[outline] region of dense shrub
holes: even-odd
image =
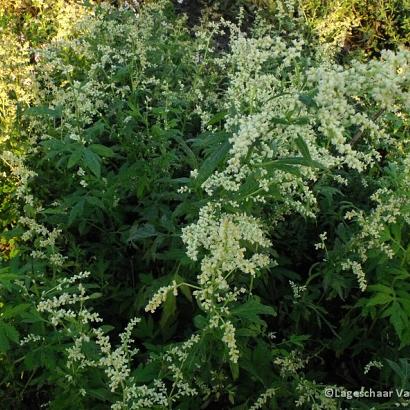
[[[253,26],[243,30],[243,13],[237,16],[239,22],[204,20],[192,30],[185,17],[177,16],[171,3],[162,1],[120,6],[90,5],[63,36],[55,34],[36,53],[30,97],[10,125],[17,145],[4,144],[1,156],[12,191],[14,215],[4,223],[3,237],[14,244],[11,252],[0,261],[0,395],[3,408],[100,409],[297,408],[391,408],[406,399],[398,397],[345,399],[347,391],[365,389],[383,390],[408,389],[410,295],[409,278],[410,168],[409,149],[410,55],[407,50],[383,51],[379,59],[337,65],[335,47],[322,46],[290,1],[268,21],[256,14]],[[324,392],[332,386],[343,397],[329,398]]]
[[[356,0],[340,0],[331,2],[320,0],[304,0],[300,2],[300,7],[310,26],[328,47],[335,46],[339,48],[340,56],[349,58],[353,55],[357,57],[367,58],[377,55],[384,49],[396,49],[404,44],[410,46],[410,16],[409,12],[410,6],[408,0],[370,0],[366,1]],[[273,0],[253,0],[249,1],[263,6],[273,13],[282,8],[286,8],[286,2]]]

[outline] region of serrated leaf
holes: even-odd
[[[105,388],[95,388],[93,389],[87,388],[87,394],[88,396],[96,398],[100,400],[107,401],[111,399],[112,398],[112,394]]]
[[[2,274],[0,274],[0,283],[4,283],[19,279],[21,279],[21,276],[16,274],[6,273]]]
[[[69,225],[70,225],[82,214],[85,202],[84,199],[80,199],[74,206],[71,210],[69,215],[68,224]]]
[[[208,125],[213,125],[219,122],[220,122],[226,117],[227,113],[228,112],[220,112],[216,114],[208,121]]]
[[[282,171],[291,173],[297,176],[301,177],[302,175],[299,168],[295,165],[299,165],[316,168],[322,169],[326,168],[323,165],[316,161],[301,157],[291,157],[287,158],[283,158],[263,163],[257,164],[258,167],[262,167],[267,170],[273,169],[277,169]]]
[[[98,121],[90,127],[84,130],[85,133],[88,139],[93,139],[102,135],[104,131],[105,127],[104,123],[100,120]]]
[[[191,302],[193,301],[192,296],[192,294],[190,288],[186,285],[181,285],[179,288],[184,296]]]
[[[259,183],[258,182],[253,174],[250,174],[246,179],[244,183],[240,186],[240,188],[237,193],[238,198],[239,196],[239,201],[249,195],[256,191],[259,187]]]
[[[275,316],[276,312],[273,307],[262,304],[255,298],[249,300],[245,303],[233,309],[232,310],[232,314],[240,318],[248,320],[252,322],[260,323],[262,322],[258,315],[268,315]]]
[[[170,250],[162,252],[162,253],[157,256],[158,261],[159,260],[170,261],[170,260],[174,261],[178,261],[182,265],[186,265],[190,263],[191,261],[187,255],[186,256],[186,251],[183,249],[171,248]]]
[[[190,168],[196,169],[198,166],[198,162],[196,157],[194,153],[181,136],[177,133],[173,133],[172,136],[179,144],[182,149],[185,153],[186,155],[186,159],[187,163],[192,167]]]
[[[200,315],[196,315],[193,320],[194,324],[198,329],[204,329],[208,322],[207,320],[204,316]]]
[[[237,380],[239,376],[239,365],[236,363],[230,362],[230,368],[233,380]]]
[[[167,296],[165,301],[162,306],[162,313],[160,321],[160,328],[164,328],[169,320],[170,319],[175,315],[176,311],[176,299],[175,295],[171,292],[169,292]]]
[[[390,322],[395,330],[399,338],[401,339],[401,338],[403,331],[407,325],[408,319],[407,321],[407,317],[405,313],[401,308],[400,304],[398,302],[394,302],[389,309],[390,317]]]
[[[237,329],[236,334],[239,337],[257,337],[260,333],[260,329],[240,328],[241,329]]]
[[[147,238],[157,236],[158,234],[153,225],[149,224],[144,224],[146,225],[139,226],[135,226],[131,227],[127,240],[128,241],[136,241]]]
[[[103,202],[99,198],[92,196],[87,196],[86,199],[87,202],[92,205],[100,208],[101,209],[105,210],[105,207]]]
[[[202,184],[217,168],[221,164],[225,158],[230,148],[230,144],[229,141],[225,141],[217,150],[204,161],[198,171],[198,175],[195,181],[195,185],[198,186]]]
[[[111,157],[115,156],[115,155],[114,151],[110,148],[101,144],[93,144],[88,147],[92,150],[92,151],[102,157]]]
[[[19,338],[19,334],[15,327],[7,323],[3,323],[3,327],[5,331],[5,333],[9,339],[10,340],[16,343],[18,342]]]
[[[371,298],[367,301],[366,306],[371,306],[388,304],[393,300],[392,296],[386,293],[378,293],[373,297]]]
[[[286,118],[277,117],[273,117],[269,120],[273,123],[276,124],[282,124],[287,125],[289,124],[289,120]]]
[[[291,335],[289,341],[294,344],[298,346],[303,348],[304,346],[303,342],[304,342],[310,339],[310,335]]]
[[[103,333],[108,333],[116,328],[114,327],[116,326],[108,325],[104,325],[100,326],[100,328],[101,329]]]
[[[394,290],[392,288],[382,284],[373,284],[375,285],[370,285],[366,288],[370,291],[373,291],[382,293],[386,293],[392,295],[394,294]]]
[[[406,297],[402,297],[397,298],[408,318],[409,316],[410,318],[410,295],[406,292],[404,292],[403,291],[403,296],[404,296],[404,293],[406,293]]]
[[[4,332],[0,325],[0,352],[6,352],[10,349],[10,345],[9,340]]]
[[[286,158],[277,160],[274,162],[278,163],[296,165],[300,165],[314,168],[325,169],[325,168],[322,164],[317,161],[314,160],[301,157],[289,157],[291,158]]]
[[[82,156],[82,150],[80,149],[76,149],[70,156],[67,165],[67,169],[70,169],[79,164]]]
[[[158,374],[161,368],[161,366],[159,362],[154,361],[149,363],[145,365],[140,365],[133,373],[133,379],[135,382],[142,383],[146,383],[151,381],[158,377]]]
[[[33,116],[48,116],[54,118],[60,118],[62,113],[62,111],[61,107],[58,107],[54,109],[52,109],[46,106],[39,106],[35,107],[32,107],[28,108],[24,111],[24,115]]]
[[[405,373],[401,367],[397,363],[392,361],[388,359],[385,359],[386,361],[395,373],[402,379],[404,378]]]
[[[300,136],[298,136],[295,141],[298,148],[300,152],[304,158],[310,161],[312,160],[309,150],[309,149],[306,143],[302,137]]]
[[[317,105],[312,95],[306,94],[301,94],[300,96],[299,94],[299,99],[302,103],[308,107],[313,107],[317,108]]]
[[[95,176],[99,178],[101,174],[101,170],[100,159],[94,152],[89,149],[85,149],[84,152],[83,156],[84,162],[87,167]]]
[[[11,341],[15,343],[17,343],[19,339],[19,334],[15,327],[11,325],[8,323],[1,321],[0,324],[0,351],[4,352],[10,349],[10,343]]]
[[[187,142],[191,142],[193,147],[196,149],[201,149],[208,153],[211,147],[215,147],[228,139],[228,133],[224,131],[220,131],[212,132],[209,131],[202,133],[193,139],[186,140]]]
[[[301,177],[302,175],[298,167],[281,162],[277,161],[268,164],[264,164],[264,168],[268,170],[275,169],[292,174],[296,176]]]
[[[2,319],[7,319],[18,316],[22,313],[26,311],[30,306],[29,304],[21,304],[16,306],[10,307],[7,306],[2,313]]]
[[[30,351],[26,353],[24,357],[24,365],[28,370],[32,370],[36,368],[40,365],[40,358],[37,352],[38,351]]]

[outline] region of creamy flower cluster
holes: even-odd
[[[53,326],[57,326],[62,325],[65,321],[76,320],[80,323],[84,324],[103,321],[97,313],[92,313],[85,308],[84,303],[91,298],[86,293],[85,285],[79,281],[88,277],[91,272],[83,272],[70,278],[65,278],[58,283],[55,287],[43,293],[40,301],[37,305],[37,311],[49,314],[50,321]],[[80,282],[76,286],[76,291],[72,291],[72,287],[76,282]],[[46,296],[48,293],[56,293],[51,297]],[[78,310],[76,305],[80,306]]]
[[[376,250],[384,254],[387,258],[392,259],[395,255],[390,236],[385,234],[388,227],[398,222],[410,225],[410,211],[408,206],[410,199],[410,157],[403,160],[398,169],[401,177],[399,181],[387,179],[386,183],[387,185],[377,190],[371,197],[372,201],[377,205],[367,214],[363,211],[359,210],[348,211],[345,215],[345,219],[357,223],[360,228],[359,232],[350,240],[346,247],[346,258],[340,264],[341,268],[346,271],[352,271],[358,279],[360,289],[363,291],[367,289],[367,282],[365,273],[363,267],[369,257],[370,250]]]
[[[272,388],[270,388],[260,395],[260,396],[256,401],[249,409],[250,410],[256,410],[264,408],[265,404],[267,404],[270,398],[272,398],[276,393],[276,389]]]
[[[366,365],[363,372],[365,374],[367,374],[373,367],[378,369],[382,369],[383,368],[383,364],[379,361],[373,360],[366,364]]]
[[[221,328],[223,334],[222,339],[228,349],[230,360],[236,364],[239,354],[235,338],[235,328],[230,320],[225,321],[222,317],[229,317],[229,309],[228,305],[238,300],[241,293],[246,292],[244,288],[231,290],[231,282],[240,274],[250,275],[250,278],[254,278],[259,270],[266,267],[270,262],[268,255],[257,251],[258,248],[262,250],[268,248],[270,243],[260,225],[258,220],[243,213],[229,214],[221,212],[221,204],[210,203],[201,209],[197,223],[188,226],[183,229],[182,238],[187,247],[187,254],[194,260],[201,259],[201,271],[197,279],[199,288],[193,292],[200,307],[210,314],[210,328]],[[248,248],[254,248],[252,254],[248,255]]]
[[[172,291],[174,296],[177,296],[178,292],[177,287],[178,287],[176,281],[173,281],[171,285],[166,286],[162,287],[155,293],[146,306],[145,309],[146,312],[154,313],[159,306],[166,301],[166,299],[168,295],[168,293]]]
[[[295,351],[291,351],[290,353],[282,357],[278,357],[274,359],[274,364],[280,367],[280,373],[283,378],[290,374],[297,374],[297,372],[305,367],[307,360],[301,357],[300,352]]]
[[[299,395],[299,397],[295,402],[296,407],[304,407],[309,406],[310,409],[315,410],[338,410],[340,407],[337,399],[330,398],[326,397],[324,393],[325,389],[329,389],[342,391],[344,389],[342,387],[334,386],[325,386],[317,384],[315,381],[311,381],[301,376],[295,389]]]

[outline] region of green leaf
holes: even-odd
[[[282,158],[264,163],[257,164],[258,167],[262,167],[268,170],[271,169],[276,169],[294,174],[297,176],[301,177],[302,175],[299,168],[295,165],[300,165],[314,168],[325,169],[325,167],[317,161],[301,157],[290,157],[286,158]]]
[[[29,312],[22,312],[21,315],[22,319],[21,320],[22,323],[34,323],[45,322],[45,319],[43,319],[39,312],[38,312],[34,309],[33,309]]]
[[[172,248],[167,251],[163,251],[162,253],[157,255],[157,259],[159,260],[170,261],[178,261],[182,265],[186,265],[191,263],[191,261],[186,254],[186,251],[183,249]]]
[[[112,80],[120,82],[126,82],[128,79],[130,75],[130,66],[122,66],[121,68],[120,66],[112,78]]]
[[[4,323],[3,322],[4,329],[6,334],[9,339],[10,340],[16,343],[18,342],[19,338],[19,334],[15,327],[14,327],[11,325]]]
[[[388,310],[390,315],[390,322],[395,330],[399,338],[401,339],[403,331],[407,326],[408,325],[408,321],[407,316],[403,310],[402,310],[401,306],[398,302],[394,302]]]
[[[386,293],[378,293],[373,297],[371,298],[367,301],[366,306],[371,306],[389,304],[393,299],[394,298],[390,295]]]
[[[219,131],[213,132],[207,131],[202,133],[193,139],[186,140],[187,142],[191,142],[193,147],[196,149],[200,149],[209,152],[208,150],[212,147],[214,147],[220,144],[228,139],[229,135],[226,131]]]
[[[0,324],[0,351],[5,352],[10,349],[10,341],[17,343],[19,339],[19,334],[15,327],[5,322],[1,321]]]
[[[150,224],[146,224],[142,226],[135,226],[131,227],[127,240],[128,242],[131,241],[136,241],[147,238],[157,236],[158,232],[156,231],[154,226]]]
[[[313,97],[313,95],[309,94],[301,94],[300,96],[299,94],[299,99],[302,103],[308,107],[313,107],[317,108],[318,107]]]
[[[92,151],[102,157],[111,157],[115,156],[115,155],[114,151],[110,148],[101,144],[93,144],[88,147],[92,150]]]
[[[70,169],[77,165],[80,161],[82,156],[82,149],[78,149],[74,151],[69,158],[67,165],[67,169]]]
[[[159,373],[161,368],[161,364],[159,362],[153,361],[152,362],[145,364],[147,365],[142,365],[142,364],[132,373],[133,377],[133,380],[138,383],[146,383],[151,381],[158,377],[158,373]]]
[[[100,328],[103,332],[104,333],[108,333],[116,328],[114,327],[116,326],[108,325],[104,325],[100,326]]]
[[[193,320],[194,324],[198,329],[202,329],[205,328],[208,322],[206,318],[204,316],[200,315],[196,315]]]
[[[276,117],[272,117],[271,119],[272,123],[276,124],[280,124],[289,125],[290,122],[289,121],[287,118]]]
[[[69,215],[68,224],[69,225],[71,225],[83,212],[83,211],[85,200],[82,198],[77,202],[71,210]]]
[[[256,337],[260,335],[260,328],[241,328],[236,330],[236,335],[239,337]]]
[[[37,351],[32,350],[32,351],[27,352],[24,357],[24,366],[29,370],[33,370],[38,367],[40,366],[40,357]]]
[[[304,346],[304,342],[310,339],[310,335],[291,335],[289,339],[289,342],[303,348]]]
[[[101,297],[102,295],[103,297],[103,294],[99,292],[95,292],[88,296],[89,299],[97,299]]]
[[[239,376],[239,365],[236,363],[230,362],[230,368],[233,380],[237,380]]]
[[[213,125],[220,122],[226,118],[227,112],[220,112],[215,115],[208,121],[208,125]]]
[[[21,275],[14,274],[8,273],[1,273],[0,276],[0,282],[2,285],[6,285],[15,280],[22,279]]]
[[[277,163],[289,164],[294,165],[300,165],[315,168],[324,169],[326,168],[322,164],[317,161],[305,158],[295,157],[291,157],[287,158],[276,160]]]
[[[239,201],[258,190],[259,188],[259,184],[255,177],[255,175],[251,174],[250,174],[241,186],[237,193],[238,201]]]
[[[101,169],[100,160],[99,156],[95,154],[92,150],[88,149],[86,149],[85,148],[83,157],[85,164],[94,175],[98,178],[100,177],[101,173]]]
[[[310,118],[308,117],[299,117],[295,119],[294,120],[293,122],[298,125],[306,125],[310,123]]]
[[[406,292],[402,292],[398,291],[397,293],[405,297],[401,297],[397,298],[407,316],[410,317],[410,295]]]
[[[268,315],[275,316],[276,312],[273,307],[261,304],[257,298],[252,298],[245,303],[233,309],[232,310],[232,314],[242,319],[250,320],[251,322],[262,323],[264,322],[259,318],[259,315]]]
[[[298,136],[295,141],[298,148],[300,152],[304,158],[310,161],[312,161],[312,157],[311,156],[307,145],[303,138],[300,136]]]
[[[225,158],[230,148],[230,144],[229,141],[225,141],[216,151],[205,160],[198,171],[198,175],[195,181],[195,185],[198,186],[202,184],[217,168],[221,164]]]
[[[163,308],[161,317],[160,322],[160,327],[163,328],[167,325],[168,321],[175,315],[176,311],[176,299],[175,295],[171,292],[169,292],[167,296],[165,301],[162,306]]]
[[[104,123],[100,120],[98,121],[90,127],[84,130],[85,134],[87,137],[87,139],[94,139],[102,135],[104,131],[105,127]]]
[[[38,107],[33,107],[27,108],[24,112],[25,115],[32,116],[48,116],[54,118],[60,118],[62,114],[62,110],[60,106],[54,109],[52,109],[46,106],[36,106]]]
[[[279,161],[275,161],[268,163],[258,165],[258,166],[262,166],[266,169],[268,170],[272,170],[274,169],[290,173],[296,176],[301,177],[302,175],[298,167],[281,162],[278,160]]]
[[[172,136],[174,140],[178,142],[180,146],[185,153],[186,155],[186,159],[187,163],[192,167],[190,168],[196,169],[198,166],[198,162],[196,157],[194,153],[181,136],[177,133],[173,133]]]
[[[192,296],[191,290],[190,290],[189,286],[185,285],[180,285],[179,288],[183,295],[191,302],[193,301]],[[184,283],[184,279],[182,277],[177,274],[175,274],[174,277],[175,280],[178,285],[182,283]]]
[[[408,383],[410,372],[410,364],[407,358],[400,358],[398,362],[394,362],[388,359],[385,359],[386,361],[399,378],[400,379],[401,387],[403,388],[408,385]]]
[[[90,205],[95,206],[103,210],[105,210],[105,208],[104,204],[101,199],[98,198],[93,196],[88,196],[87,195],[86,200]]]
[[[386,293],[392,295],[394,294],[394,290],[392,288],[382,284],[373,284],[375,285],[370,285],[366,288],[370,291],[373,291],[382,293]]]
[[[97,388],[93,389],[87,388],[87,395],[90,395],[88,396],[93,397],[99,400],[107,401],[111,399],[113,395],[105,388]]]
[[[7,319],[15,317],[20,315],[27,310],[28,310],[31,305],[27,304],[21,304],[11,307],[10,308],[7,304],[6,307],[2,313],[2,319]]]

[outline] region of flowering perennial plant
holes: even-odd
[[[3,236],[14,242],[14,250],[0,260],[0,398],[6,408],[27,403],[28,398],[49,409],[96,408],[126,409],[289,408],[337,409],[347,403],[324,395],[325,388],[354,389],[354,383],[379,388],[401,381],[406,387],[409,362],[403,357],[410,352],[410,161],[409,157],[410,51],[382,51],[378,59],[337,64],[334,43],[324,47],[305,24],[297,1],[284,1],[270,22],[255,14],[253,28],[242,29],[246,11],[239,11],[238,20],[203,18],[196,27],[189,27],[190,18],[176,15],[171,2],[126,2],[118,8],[103,2],[82,7],[73,1],[47,44],[34,50],[23,41],[0,72],[0,94],[5,112],[0,156],[15,204],[13,217],[6,221]],[[374,406],[371,397],[361,404],[356,398],[347,405]],[[8,98],[14,86],[19,106],[14,107]],[[17,65],[23,65],[21,80],[12,73]],[[30,85],[32,93],[25,95],[21,84]],[[47,10],[44,2],[39,1],[36,12]],[[368,373],[379,374],[378,380],[366,378]],[[33,51],[36,63],[26,62]],[[23,143],[16,149],[16,136]],[[0,53],[5,54],[1,38]]]

